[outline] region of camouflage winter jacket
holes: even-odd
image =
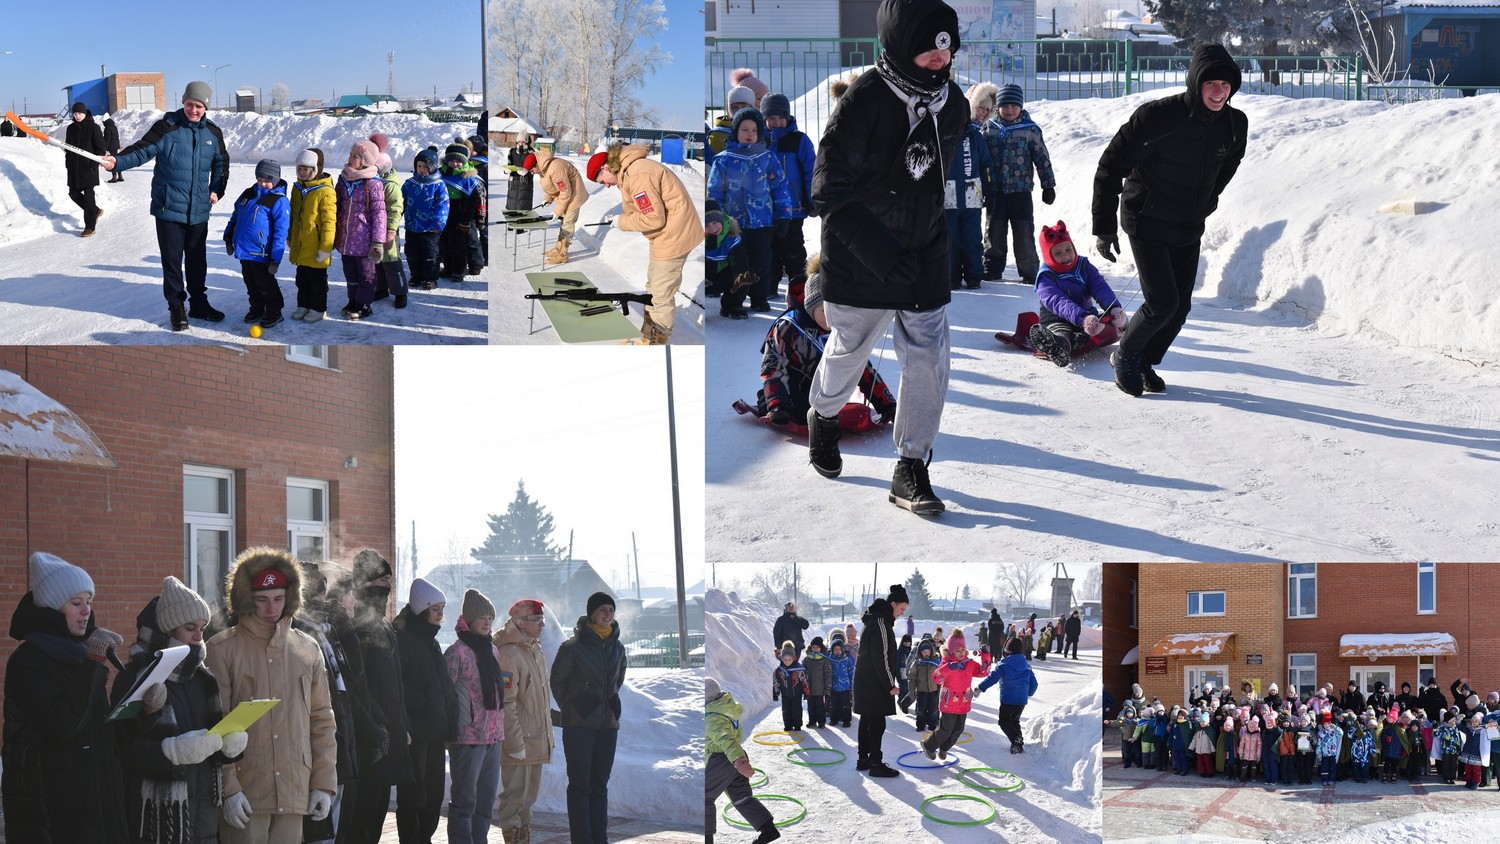
[[[1049,155],[1039,127],[1031,119],[1028,112],[1023,109],[1017,121],[1007,124],[994,117],[985,123],[982,131],[988,145],[993,165],[999,176],[999,193],[1029,192],[1033,190],[1033,167],[1039,176],[1043,188],[1055,188],[1056,182]]]

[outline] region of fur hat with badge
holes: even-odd
[[[275,589],[286,589],[286,596],[282,620],[294,617],[302,607],[302,571],[297,561],[287,550],[266,546],[258,546],[247,549],[237,556],[226,579],[225,605],[231,615],[231,624],[236,623],[234,616],[241,622],[254,615],[254,592]]]

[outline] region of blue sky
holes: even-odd
[[[51,113],[66,107],[64,86],[98,77],[101,63],[107,72],[164,72],[169,105],[176,104],[187,82],[200,78],[214,84],[213,66],[230,65],[219,71],[215,97],[228,104],[236,87],[258,87],[269,100],[272,84],[287,83],[293,100],[387,90],[387,52],[395,51],[395,91],[398,96],[433,95],[452,97],[467,83],[481,91],[480,0],[380,0],[322,5],[300,0],[260,0],[254,4],[141,2],[127,5],[99,0],[75,0],[62,8],[47,2],[8,3],[0,38],[0,58],[0,108]],[[670,27],[660,43],[674,55],[675,63],[649,79],[644,92],[670,126],[689,129],[700,125],[703,46],[701,0],[667,0]],[[340,18],[336,12],[357,7],[368,11],[359,21]]]

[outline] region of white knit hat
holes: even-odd
[[[82,592],[95,593],[95,587],[91,577],[82,569],[54,555],[44,552],[34,552],[30,557],[30,580],[33,599],[37,605],[59,610],[74,596]]]
[[[161,596],[158,600],[156,612],[158,629],[162,632],[169,633],[182,625],[195,620],[207,621],[210,617],[210,608],[204,599],[174,576],[164,577]]]
[[[421,614],[432,606],[439,604],[446,604],[446,597],[441,590],[421,578],[416,578],[410,586],[408,604],[414,614]]]

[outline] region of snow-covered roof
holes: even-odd
[[[1139,663],[1139,646],[1135,646],[1130,649],[1121,660],[1121,665],[1133,665]]]
[[[1153,656],[1214,655],[1224,652],[1232,639],[1237,634],[1230,632],[1224,633],[1195,633],[1173,634],[1166,636],[1154,645],[1151,652]]]
[[[1347,634],[1340,638],[1340,658],[1457,655],[1457,640],[1450,634],[1433,632],[1427,633]]]
[[[488,130],[493,133],[520,134],[541,134],[541,130],[522,117],[502,118],[498,119],[492,118]]]
[[[116,464],[103,444],[82,420],[66,407],[37,390],[14,373],[0,369],[0,456],[5,456],[116,468]]]

